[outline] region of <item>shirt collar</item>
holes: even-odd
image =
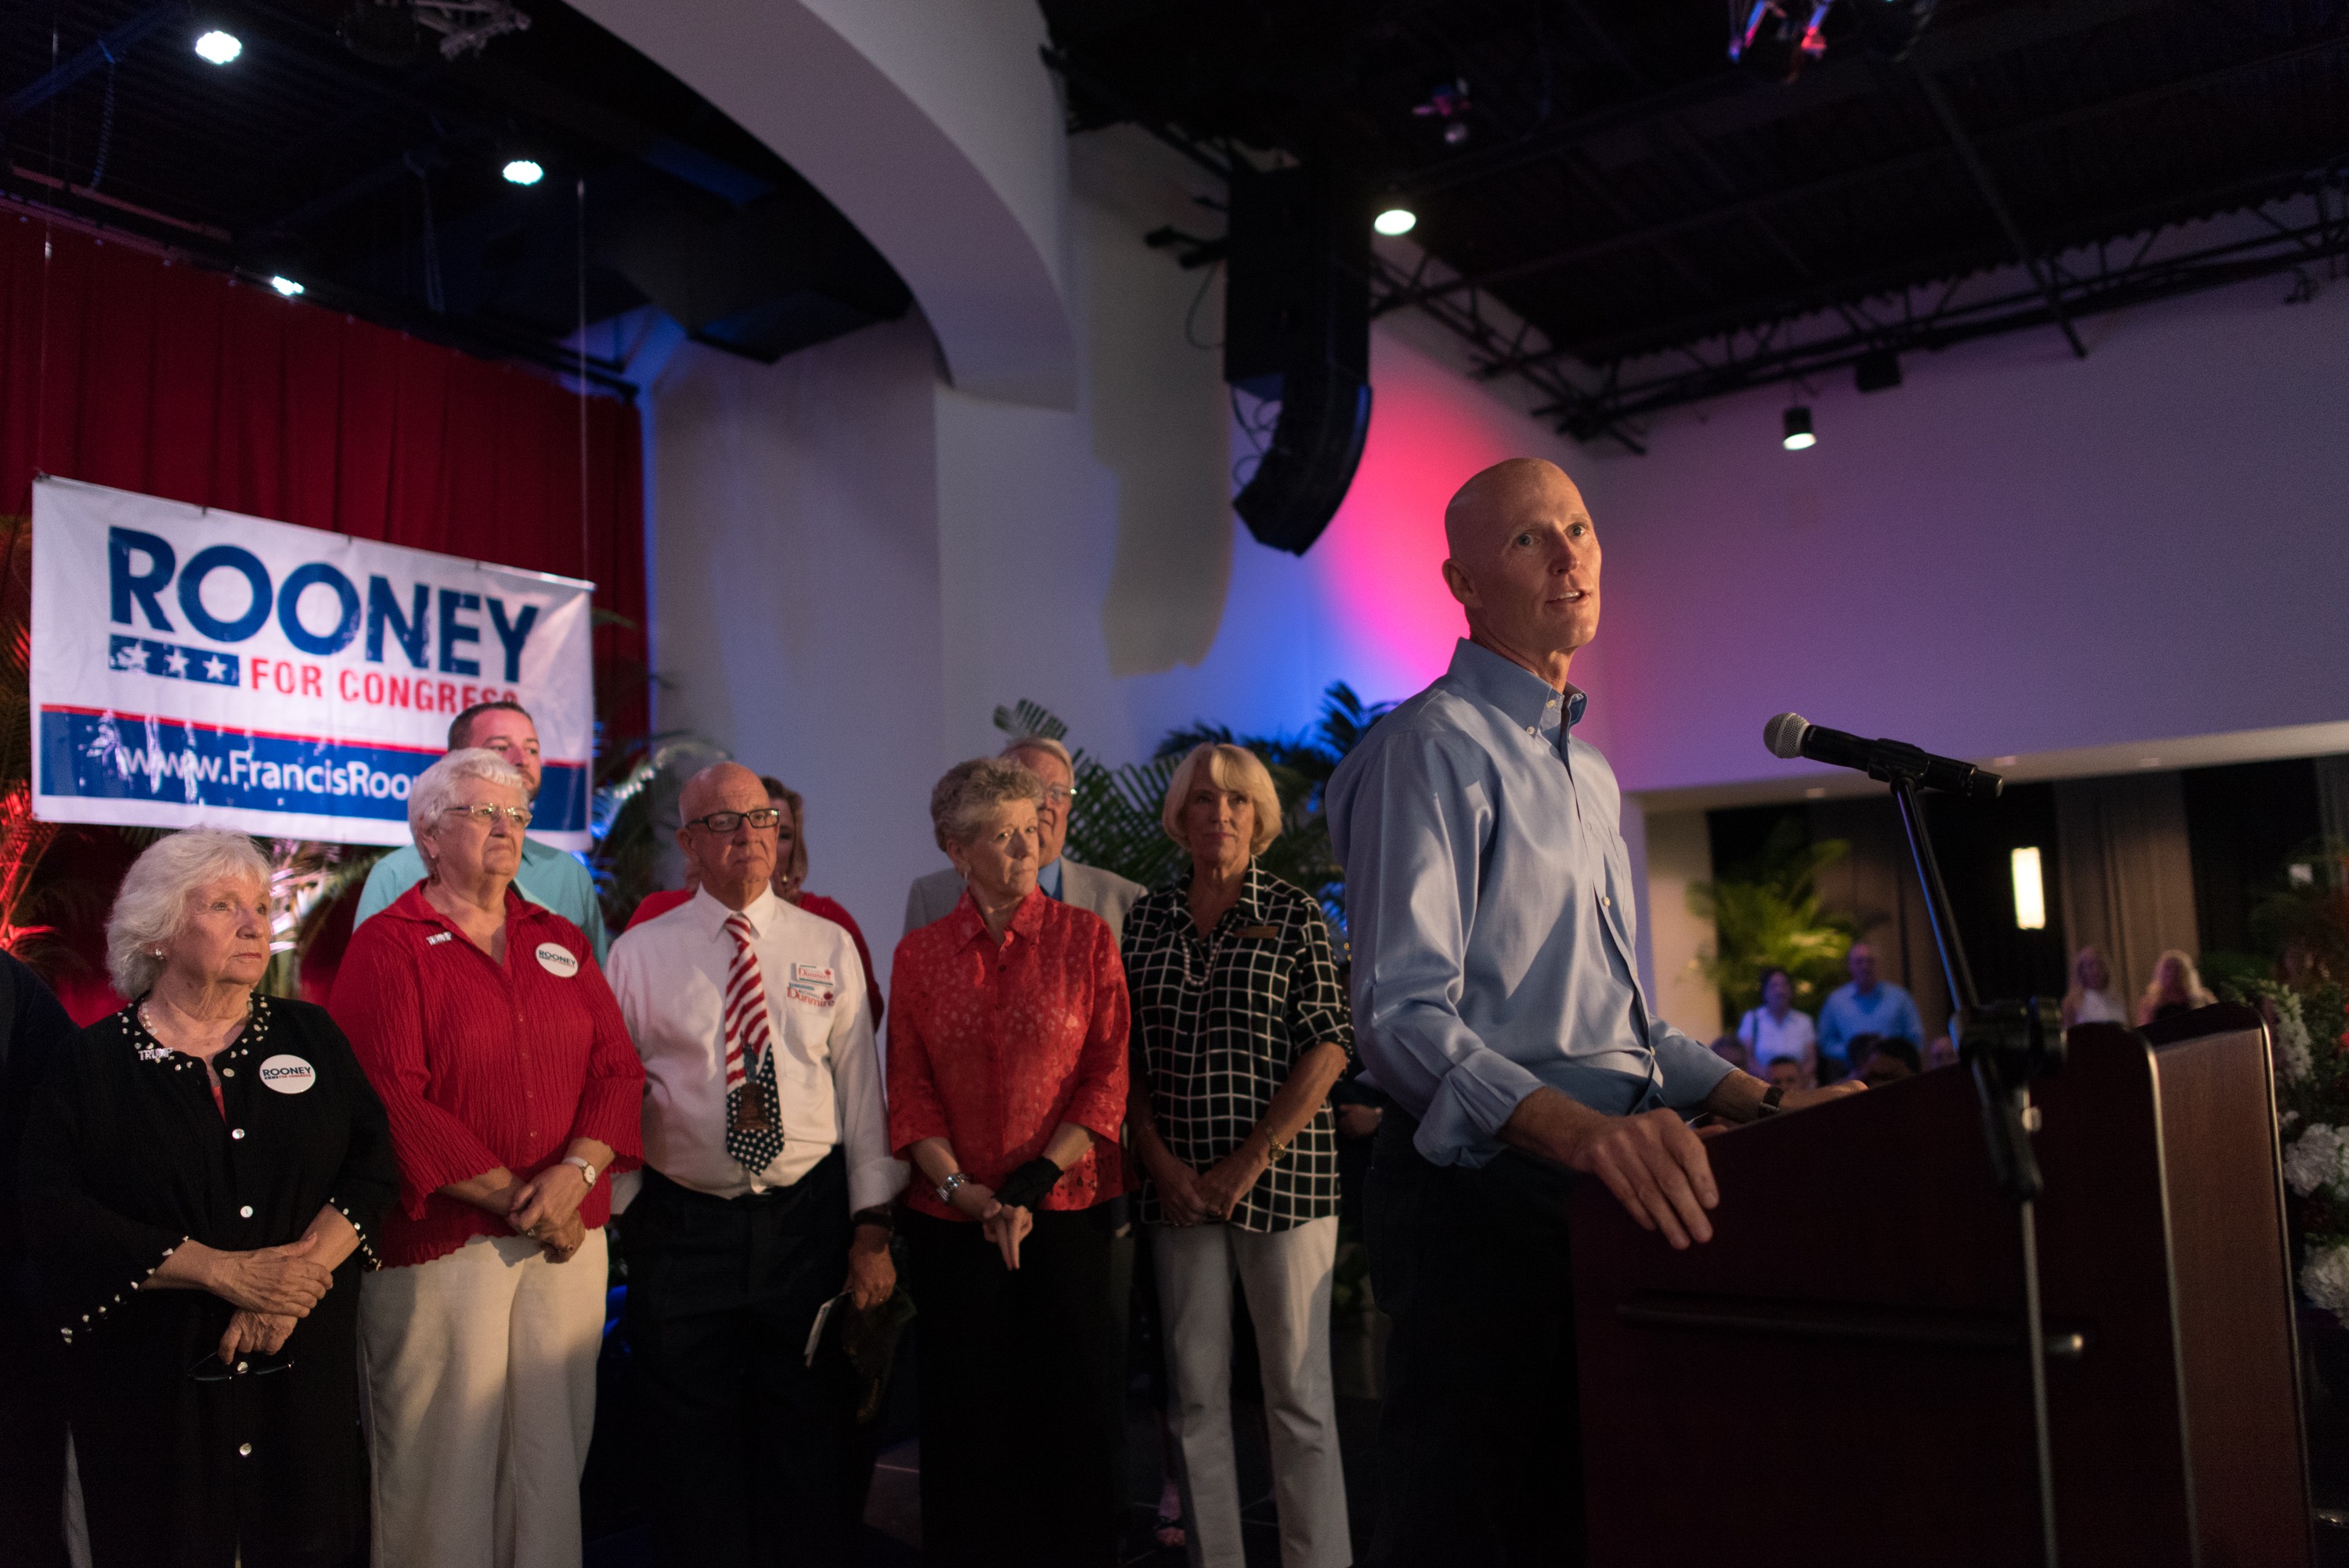
[[[1268,873],[1263,872],[1257,860],[1252,856],[1244,875],[1239,894],[1227,916],[1233,913],[1242,914],[1247,924],[1263,923],[1262,896]],[[1186,898],[1195,878],[1195,862],[1186,862],[1179,872],[1174,885]]]
[[[1041,869],[1039,873],[1039,888],[1050,897],[1056,900],[1061,900],[1063,884],[1062,872],[1065,861],[1065,855],[1054,861]]]
[[[1588,705],[1588,694],[1569,684],[1562,694],[1529,670],[1469,640],[1458,641],[1447,676],[1470,696],[1501,711],[1516,727],[1537,729],[1557,720],[1558,700],[1563,696],[1565,727],[1569,729],[1582,719]]]
[[[978,911],[973,894],[967,886],[950,918],[954,923],[958,946],[968,946],[973,941],[988,942],[985,922]],[[1015,911],[1007,929],[1007,936],[1015,934],[1030,941],[1034,940],[1043,920],[1046,906],[1050,901],[1040,888],[1030,892]]]
[[[722,934],[726,922],[735,912],[717,899],[705,887],[698,888],[688,905],[705,935],[713,939]],[[764,888],[741,913],[748,918],[756,935],[765,937],[782,903],[770,888]]]

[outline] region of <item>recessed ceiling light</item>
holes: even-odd
[[[243,52],[242,41],[234,35],[221,29],[211,29],[200,36],[193,45],[194,52],[202,59],[216,66],[224,66],[236,60]]]
[[[2015,754],[1993,758],[1993,765],[2003,768],[2013,766],[2018,762],[2019,758]]]
[[[1805,791],[1806,799],[1824,799],[1827,792],[1824,787],[1807,787]]]
[[[1416,215],[1411,210],[1402,207],[1392,207],[1378,213],[1373,222],[1374,230],[1381,235],[1395,237],[1409,233],[1416,225]]]
[[[283,275],[273,275],[269,280],[270,286],[282,295],[290,298],[300,295],[305,292],[302,284]]]
[[[509,182],[522,186],[534,185],[543,178],[544,171],[540,162],[525,158],[517,158],[505,163],[502,170],[502,177]]]
[[[2137,759],[2137,766],[2141,768],[2156,768],[2160,766],[2162,760],[2158,757],[2145,757]]]

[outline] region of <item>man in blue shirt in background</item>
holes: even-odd
[[[1567,678],[1572,656],[1598,629],[1601,550],[1578,489],[1555,464],[1514,459],[1472,477],[1446,508],[1444,580],[1469,623],[1446,676],[1380,721],[1340,767],[1325,791],[1334,846],[1346,869],[1356,1023],[1362,1057],[1396,1108],[1382,1120],[1370,1180],[1369,1244],[1376,1299],[1392,1319],[1379,1466],[1381,1509],[1372,1559],[1382,1565],[1578,1563],[1582,1558],[1581,1455],[1566,1214],[1568,1171],[1598,1176],[1637,1221],[1680,1248],[1708,1240],[1718,1196],[1703,1144],[1685,1119],[1705,1110],[1736,1123],[1854,1091],[1857,1086],[1785,1093],[1740,1071],[1653,1014],[1633,974],[1635,898],[1612,770],[1594,747],[1571,736],[1587,699]]]
[[[1872,948],[1862,941],[1853,944],[1847,958],[1851,982],[1831,993],[1820,1009],[1816,1032],[1819,1052],[1835,1062],[1839,1074],[1860,1065],[1849,1061],[1849,1041],[1863,1035],[1904,1038],[1921,1051],[1925,1043],[1920,1015],[1911,995],[1899,985],[1878,980]]]
[[[591,873],[574,855],[525,837],[513,889],[525,898],[570,920],[592,942],[599,965],[606,955],[610,942]],[[517,702],[500,700],[470,707],[452,719],[449,734],[450,750],[476,748],[492,750],[523,773],[529,799],[538,799],[543,776],[539,737],[530,715]],[[427,875],[422,858],[412,843],[393,850],[375,864],[363,889],[354,925],[382,911]]]

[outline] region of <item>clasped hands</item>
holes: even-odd
[[[584,1243],[585,1231],[577,1212],[590,1188],[583,1171],[568,1162],[559,1162],[507,1189],[509,1205],[504,1218],[515,1232],[539,1243],[549,1261],[559,1264],[568,1262]]]
[[[1228,1220],[1240,1201],[1271,1166],[1271,1157],[1260,1140],[1251,1136],[1204,1172],[1197,1171],[1170,1150],[1160,1139],[1151,1139],[1143,1145],[1144,1161],[1156,1186],[1159,1201],[1169,1223],[1180,1228],[1194,1225],[1210,1218]]]
[[[332,1272],[314,1257],[319,1238],[309,1233],[293,1243],[243,1252],[208,1251],[200,1278],[202,1287],[229,1302],[236,1308],[217,1346],[217,1355],[223,1365],[233,1366],[240,1356],[253,1353],[274,1354],[282,1349],[298,1320],[309,1314],[332,1286]]]

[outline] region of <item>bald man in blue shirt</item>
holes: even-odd
[[[1855,1091],[1857,1086],[1785,1092],[1734,1068],[1652,1013],[1633,973],[1635,901],[1614,776],[1598,749],[1572,735],[1588,698],[1567,679],[1573,654],[1595,636],[1599,610],[1600,544],[1578,489],[1553,463],[1514,459],[1472,477],[1446,508],[1444,580],[1469,624],[1446,675],[1380,721],[1340,767],[1326,790],[1333,843],[1346,869],[1358,1043],[1372,1076],[1397,1105],[1382,1124],[1370,1180],[1369,1239],[1375,1295],[1392,1320],[1379,1468],[1382,1505],[1372,1556],[1379,1564],[1573,1564],[1582,1561],[1580,1443],[1566,1214],[1568,1171],[1598,1177],[1640,1223],[1680,1249],[1709,1240],[1718,1195],[1702,1142],[1686,1123],[1702,1111],[1739,1123]]]

